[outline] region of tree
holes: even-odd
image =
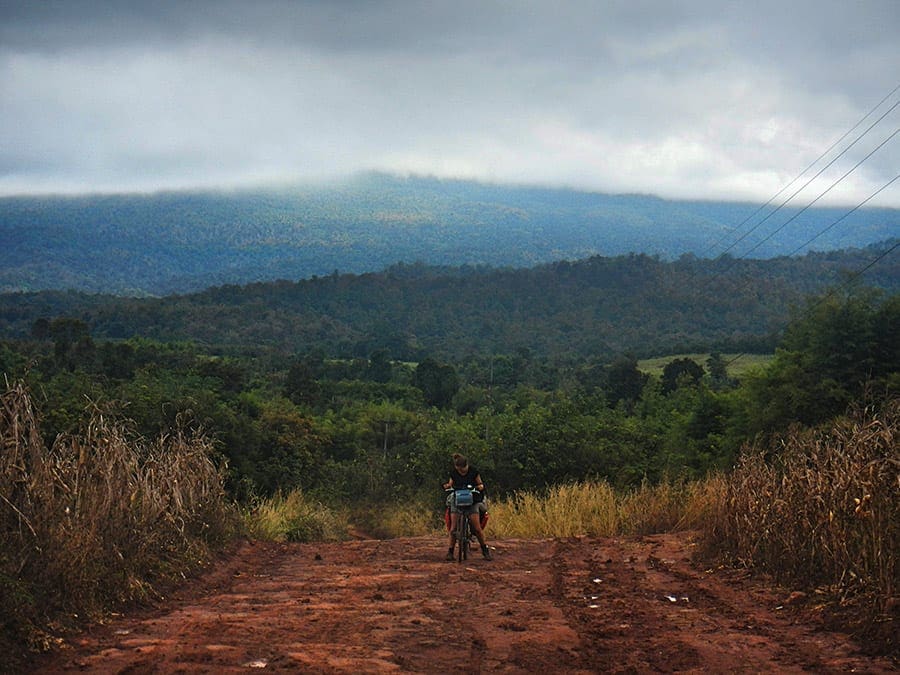
[[[320,385],[317,379],[318,372],[322,369],[321,357],[318,361],[314,356],[308,355],[292,362],[285,377],[284,388],[285,395],[296,404],[315,404],[319,397]]]
[[[278,489],[289,491],[294,488],[309,489],[317,484],[323,457],[323,448],[328,442],[311,420],[305,417],[285,399],[276,399],[267,402],[261,411],[257,423],[261,443],[254,463],[254,476],[258,485],[269,494]]]
[[[370,357],[366,373],[366,377],[374,382],[385,383],[390,381],[392,376],[392,365],[387,349],[378,349]]]
[[[900,363],[900,351],[897,347],[896,331],[900,323],[900,303],[895,296],[885,301],[871,291],[811,300],[808,308],[789,325],[774,359],[764,371],[746,380],[741,396],[743,407],[740,414],[746,436],[783,429],[795,421],[809,426],[818,424],[844,412],[850,402],[864,397],[867,388],[874,394],[891,395],[891,387],[896,387]]]
[[[32,337],[37,340],[45,340],[51,338],[51,322],[46,318],[41,317],[37,319],[32,325],[31,332]]]
[[[631,404],[639,398],[648,378],[637,368],[637,360],[631,356],[619,356],[608,367],[606,389],[610,403],[614,405],[620,401]]]
[[[88,325],[82,320],[62,317],[52,321],[49,328],[50,336],[54,342],[54,352],[58,365],[73,371],[80,365],[85,365],[92,360],[94,349]]]
[[[685,386],[696,387],[704,375],[704,371],[702,367],[690,358],[678,358],[668,363],[664,368],[662,376],[662,389],[665,394],[671,393],[681,386]]]
[[[439,408],[445,408],[449,406],[460,387],[459,379],[456,370],[450,365],[440,364],[431,358],[425,358],[417,367],[413,379],[413,385],[421,390],[426,404]]]
[[[197,373],[204,377],[215,378],[221,382],[223,390],[232,393],[240,392],[244,388],[246,380],[246,373],[244,368],[233,359],[213,357],[201,360],[196,367]]]
[[[722,386],[728,383],[729,379],[727,371],[727,364],[722,356],[720,352],[712,352],[707,360],[706,365],[710,378],[715,386]]]

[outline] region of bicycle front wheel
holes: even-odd
[[[460,563],[467,559],[469,548],[469,524],[467,514],[461,512],[458,514],[457,531],[458,555],[458,560]]]

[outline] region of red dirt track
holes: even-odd
[[[736,571],[701,569],[691,564],[691,537],[683,534],[605,539],[513,540],[494,542],[494,561],[446,562],[443,536],[321,544],[244,543],[229,557],[157,608],[127,615],[72,639],[69,646],[32,664],[37,672],[171,673],[274,671],[325,673],[444,672],[505,673],[688,672],[701,673],[897,672],[890,660],[865,657],[847,636],[825,630],[810,620],[810,609],[789,604],[784,594],[765,588]]]

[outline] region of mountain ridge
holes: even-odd
[[[198,291],[212,286],[284,279],[304,279],[338,272],[358,274],[382,270],[396,263],[461,266],[466,265],[525,268],[556,261],[643,253],[673,260],[686,253],[711,258],[751,227],[735,228],[757,209],[757,205],[738,202],[673,201],[650,195],[614,195],[561,188],[517,186],[371,173],[344,182],[268,190],[217,192],[168,192],[143,195],[96,195],[72,197],[8,197],[0,199],[0,238],[7,252],[0,276],[0,292],[70,289],[127,296],[161,296]],[[755,259],[809,251],[801,245],[847,212],[844,208],[823,206],[798,215],[797,209],[785,209],[730,253],[739,256],[789,218],[797,219],[751,253]],[[817,251],[867,246],[900,233],[900,209],[859,209],[815,242]]]

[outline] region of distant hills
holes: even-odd
[[[0,338],[28,338],[37,320],[70,317],[85,323],[95,338],[116,340],[137,337],[163,341],[193,341],[225,354],[302,353],[312,349],[337,358],[367,358],[382,349],[392,358],[413,361],[429,356],[460,362],[491,354],[525,354],[562,359],[605,359],[625,352],[640,357],[695,351],[771,351],[794,310],[803,306],[808,296],[832,287],[844,287],[856,273],[866,270],[855,282],[895,295],[900,289],[900,255],[886,255],[875,266],[870,264],[899,242],[895,239],[880,246],[767,260],[739,260],[727,257],[713,261],[684,256],[672,262],[648,255],[596,256],[575,262],[561,261],[525,269],[396,265],[376,274],[333,274],[296,282],[285,281],[219,286],[197,293],[155,298],[129,298],[72,292],[51,291],[0,295]]]
[[[0,242],[4,254],[0,278],[0,292],[64,289],[132,296],[157,296],[198,291],[213,286],[287,279],[296,280],[339,273],[377,272],[397,263],[436,265],[526,268],[544,263],[632,253],[655,255],[670,261],[686,253],[712,259],[760,221],[774,206],[749,219],[759,205],[738,203],[670,201],[644,195],[616,195],[366,173],[341,183],[269,191],[173,193],[71,197],[24,197],[0,199]],[[728,252],[739,258],[767,236],[747,257],[766,258],[806,251],[803,244],[847,213],[848,208],[818,208],[803,213],[777,233],[771,234],[796,214],[796,210],[780,209]],[[899,235],[900,209],[859,209],[811,244],[818,251],[863,247]]]

